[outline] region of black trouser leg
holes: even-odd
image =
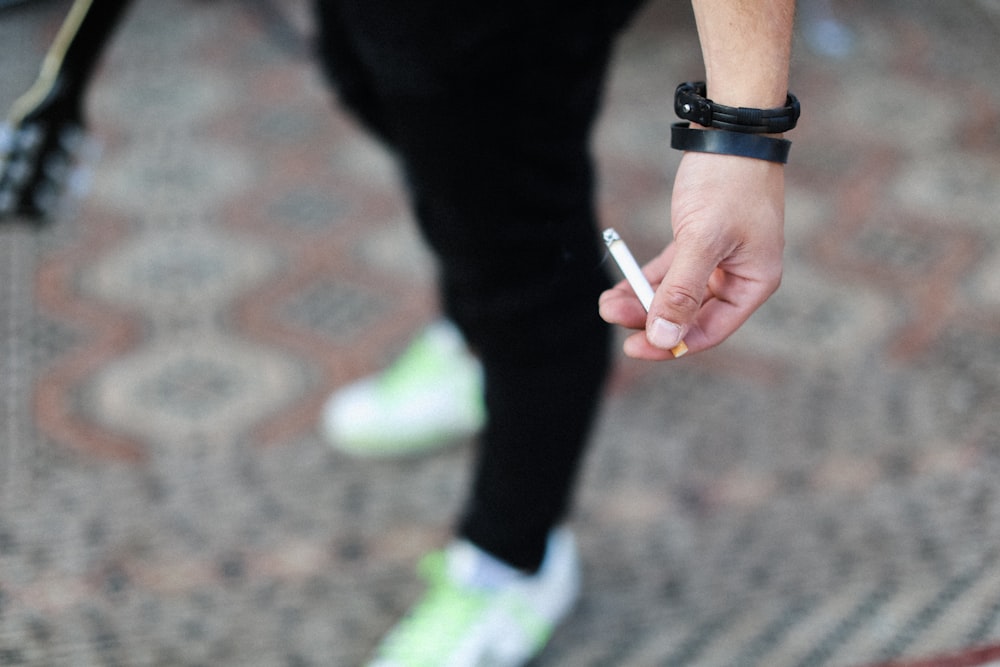
[[[463,4],[460,17],[449,2],[398,3],[371,1],[329,3],[320,16],[337,24],[327,27],[327,39],[343,39],[339,45],[326,44],[327,63],[343,98],[399,155],[420,228],[439,259],[444,307],[480,356],[486,371],[489,421],[479,447],[470,496],[458,527],[461,535],[513,565],[532,571],[540,564],[548,531],[565,517],[608,366],[610,331],[597,315],[597,297],[606,284],[595,217],[593,175],[588,146],[616,24],[601,3],[578,3],[573,10],[536,2],[514,10],[509,3]],[[625,15],[619,2],[612,13]]]

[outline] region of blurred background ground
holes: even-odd
[[[443,543],[466,481],[467,445],[416,460],[365,463],[330,451],[314,430],[321,401],[338,385],[379,368],[435,313],[432,266],[413,230],[388,157],[333,106],[299,39],[310,29],[302,0],[275,2],[290,30],[277,30],[260,2],[142,0],[132,9],[112,45],[88,104],[93,150],[79,192],[51,226],[0,225],[0,665],[357,665],[420,590],[412,569],[420,554]],[[788,169],[788,262],[782,290],[730,341],[715,351],[663,366],[620,361],[595,438],[574,518],[585,565],[585,597],[538,664],[853,667],[868,665],[983,665],[1000,660],[1000,496],[996,489],[1000,449],[1000,15],[997,2],[813,2],[801,4],[792,85],[805,108]],[[641,15],[621,43],[595,148],[602,170],[601,211],[645,260],[667,241],[670,182],[678,157],[668,146],[673,86],[698,76],[700,58],[687,3],[656,0]],[[28,88],[68,2],[35,0],[0,9],[0,109]]]

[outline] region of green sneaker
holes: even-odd
[[[483,394],[483,372],[479,361],[469,352],[459,331],[448,321],[437,321],[426,327],[395,362],[382,373],[364,378],[344,387],[331,395],[324,407],[322,417],[322,432],[332,447],[355,455],[372,457],[416,454],[471,436],[483,427],[486,416]]]
[[[557,625],[569,612],[579,593],[579,566],[575,542],[569,530],[553,531],[549,541],[545,560],[539,572],[530,576],[517,572],[466,542],[455,542],[446,551],[432,554],[421,563],[421,570],[428,583],[428,590],[423,598],[383,641],[371,667],[520,667],[538,655],[547,643]],[[506,581],[483,588],[470,582],[483,559],[489,562],[486,569],[507,568],[510,573]]]

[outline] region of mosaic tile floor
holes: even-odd
[[[463,445],[422,459],[371,463],[329,451],[315,431],[318,407],[333,388],[382,366],[435,311],[432,263],[414,233],[388,157],[332,106],[296,35],[308,31],[308,14],[300,0],[276,2],[288,24],[262,24],[261,3],[141,0],[118,33],[87,105],[94,150],[81,191],[50,226],[0,225],[0,665],[358,665],[419,590],[412,567],[421,553],[442,543],[464,488],[470,448]],[[805,108],[788,171],[788,265],[782,290],[722,348],[666,367],[620,361],[597,432],[574,518],[586,569],[585,597],[537,664],[566,666],[973,667],[1000,663],[1000,224],[1000,94],[995,85],[1000,51],[998,3],[804,2],[792,83]],[[653,2],[621,44],[595,149],[602,168],[601,211],[644,259],[665,242],[671,176],[678,157],[666,148],[673,85],[698,73],[698,50],[685,3]],[[0,109],[26,88],[68,3],[31,1],[0,10]],[[831,38],[821,13],[833,10],[851,31],[850,53],[834,57],[848,43]]]

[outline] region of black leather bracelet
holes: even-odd
[[[674,102],[675,112],[681,119],[693,122],[703,126],[743,133],[782,133],[793,129],[797,124],[801,112],[799,101],[792,93],[787,94],[785,106],[771,109],[763,109],[725,106],[704,97],[706,93],[706,82],[684,82],[676,88]]]
[[[672,124],[671,147],[678,150],[730,155],[764,160],[783,164],[787,163],[791,142],[785,139],[721,130],[692,129],[686,122]]]

